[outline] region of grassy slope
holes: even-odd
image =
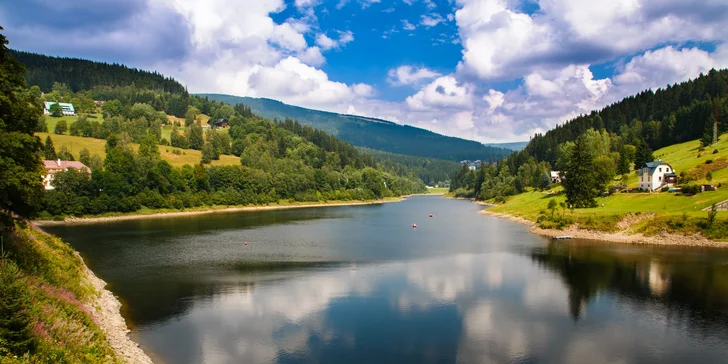
[[[613,222],[630,213],[655,213],[664,219],[672,218],[686,214],[691,217],[706,217],[707,213],[700,210],[714,204],[728,199],[728,168],[721,168],[713,171],[712,184],[724,183],[724,187],[712,192],[706,192],[690,197],[683,196],[671,193],[621,193],[606,197],[598,198],[598,203],[600,207],[588,209],[577,209],[566,215],[571,215],[577,220],[593,217],[600,217],[607,218]],[[712,155],[713,147],[703,152],[698,151],[699,144],[697,140],[662,148],[654,153],[655,157],[671,164],[678,174],[712,166],[718,166],[718,162],[711,165],[705,163],[707,159],[718,160],[728,157],[728,134],[724,134],[716,147],[720,152]],[[557,187],[552,190],[544,192],[530,191],[509,198],[505,204],[493,207],[489,211],[519,216],[535,222],[539,215],[546,210],[550,200],[555,199],[558,203],[566,200],[562,187]],[[637,187],[637,179],[636,172],[632,172],[629,181],[631,187]],[[728,217],[728,212],[722,211],[717,213],[719,219]],[[704,177],[690,183],[708,183]]]
[[[30,335],[35,345],[29,356],[22,356],[17,359],[8,357],[0,358],[0,363],[51,362],[116,362],[113,351],[90,313],[90,305],[99,293],[87,278],[83,262],[70,246],[59,239],[40,231],[27,226],[18,226],[15,232],[5,236],[5,251],[8,255],[6,260],[0,260],[0,269],[6,272],[17,267],[21,272],[18,280],[23,286],[22,306],[30,318]]]
[[[91,155],[98,154],[102,159],[105,158],[105,140],[65,135],[58,135],[52,134],[50,135],[56,149],[59,150],[61,146],[65,145],[71,151],[77,161],[78,160],[80,151],[84,148],[88,149]],[[198,164],[201,159],[201,152],[194,150],[177,148],[169,146],[159,146],[160,153],[163,159],[167,161],[174,166],[181,166],[187,164],[191,165]],[[211,165],[237,165],[241,162],[238,157],[226,155],[221,155],[219,160],[213,161]],[[44,141],[49,134],[45,133],[35,133]],[[173,149],[185,154],[176,155],[172,153]],[[137,148],[137,144],[133,144],[133,148]]]

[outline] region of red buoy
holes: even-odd
[[[244,245],[247,246],[248,244],[248,242],[244,242]]]
[[[433,216],[433,214],[429,214],[429,217],[432,218]]]
[[[413,228],[417,228],[417,225],[413,223],[412,226]]]

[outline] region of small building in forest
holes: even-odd
[[[43,183],[46,190],[51,190],[55,188],[51,184],[55,177],[55,173],[66,171],[71,168],[86,172],[90,174],[91,172],[90,168],[84,164],[78,161],[66,161],[58,159],[58,160],[43,160],[46,174],[44,176]]]
[[[671,165],[659,159],[656,161],[646,163],[638,170],[638,189],[645,191],[654,191],[666,186],[673,186],[677,180],[677,175]]]
[[[51,113],[50,109],[56,103],[61,107],[62,113],[65,116],[75,116],[76,114],[73,104],[68,103],[46,102],[44,104],[44,114],[46,115],[50,115]]]
[[[560,183],[561,181],[560,171],[551,171],[550,173],[550,177],[551,183]]]

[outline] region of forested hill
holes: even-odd
[[[174,94],[187,95],[186,88],[181,84],[172,78],[166,77],[156,72],[151,72],[128,67],[120,64],[111,64],[72,58],[53,57],[20,51],[10,50],[9,54],[26,66],[27,70],[24,76],[28,85],[37,85],[45,92],[50,92],[54,83],[63,83],[74,92],[91,89],[100,86],[128,86],[133,84],[137,89],[158,90]]]
[[[259,98],[242,97],[218,94],[197,94],[200,96],[232,105],[243,104],[250,108],[254,113],[270,119],[276,118],[281,119],[289,118],[297,120],[303,124],[308,125],[334,135],[357,146],[391,153],[454,161],[467,160],[496,160],[504,158],[512,153],[512,150],[487,146],[477,142],[438,134],[424,129],[398,124],[383,120],[335,113],[309,109],[285,104],[279,101]]]
[[[650,148],[655,149],[674,144],[702,138],[709,144],[712,137],[714,124],[717,123],[719,134],[728,131],[728,70],[712,70],[706,75],[702,75],[695,79],[654,91],[648,90],[622,100],[590,114],[578,117],[549,131],[544,135],[537,134],[520,154],[514,156],[514,165],[520,165],[532,156],[541,161],[548,161],[554,166],[558,159],[558,145],[567,142],[575,140],[591,128],[598,130],[603,129],[621,137],[624,143],[639,146],[644,144]]]

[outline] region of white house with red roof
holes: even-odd
[[[64,161],[59,159],[57,160],[45,160],[43,161],[46,173],[43,182],[46,190],[51,190],[55,188],[51,184],[54,178],[56,173],[66,171],[71,168],[86,172],[91,173],[90,168],[78,161]]]

